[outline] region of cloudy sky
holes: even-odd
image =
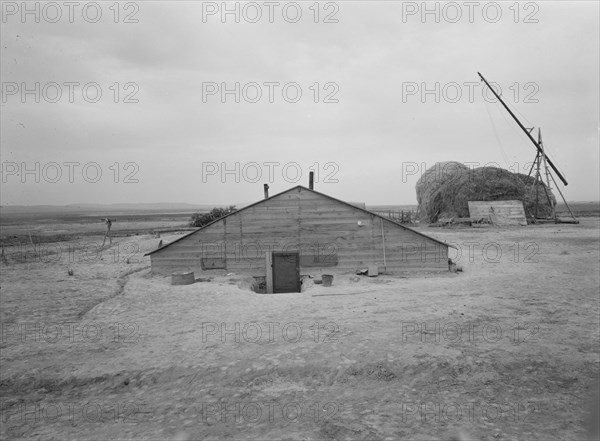
[[[75,4],[30,2],[3,2],[1,40],[2,101],[1,105],[2,205],[93,203],[170,202],[213,204],[252,202],[262,197],[262,184],[269,183],[272,195],[298,184],[308,185],[308,171],[317,171],[316,189],[341,199],[376,204],[415,204],[414,187],[421,171],[439,161],[455,160],[479,165],[494,164],[526,173],[536,149],[502,107],[485,92],[477,71],[499,86],[505,99],[527,127],[541,127],[546,150],[570,184],[563,190],[568,200],[599,200],[599,2],[394,2],[390,1],[286,2],[149,2],[79,2]]]

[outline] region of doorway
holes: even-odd
[[[280,253],[274,252],[272,255],[273,293],[281,293],[300,292],[300,285],[299,262],[300,260],[298,252],[292,253]]]

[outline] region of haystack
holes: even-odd
[[[519,200],[523,202],[527,216],[535,215],[536,195],[533,177],[494,167],[481,167],[470,170],[467,166],[457,162],[441,162],[428,169],[421,177],[416,185],[417,200],[419,204],[420,220],[427,222],[436,222],[440,218],[456,217],[460,218],[469,217],[468,201],[486,201]],[[537,215],[540,217],[551,216],[552,210],[544,191],[545,188],[548,192],[552,206],[556,206],[556,199],[549,189],[541,181],[538,192],[539,207]]]

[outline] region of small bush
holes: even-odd
[[[233,212],[237,211],[236,207],[233,205],[225,208],[221,208],[215,207],[210,212],[206,213],[197,212],[192,215],[189,225],[193,227],[201,227],[210,223],[220,218]]]

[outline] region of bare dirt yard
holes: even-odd
[[[267,295],[251,292],[248,279],[234,274],[186,286],[170,286],[170,278],[151,276],[146,252],[157,247],[159,239],[151,235],[118,238],[100,253],[101,235],[49,244],[42,250],[5,246],[8,265],[1,263],[1,439],[147,439],[424,440],[450,440],[460,432],[475,440],[585,440],[586,420],[594,382],[599,373],[600,218],[590,216],[577,225],[552,224],[512,228],[419,228],[424,232],[458,247],[451,255],[465,271],[460,273],[366,276],[336,275],[332,287],[313,285],[302,293]]]

